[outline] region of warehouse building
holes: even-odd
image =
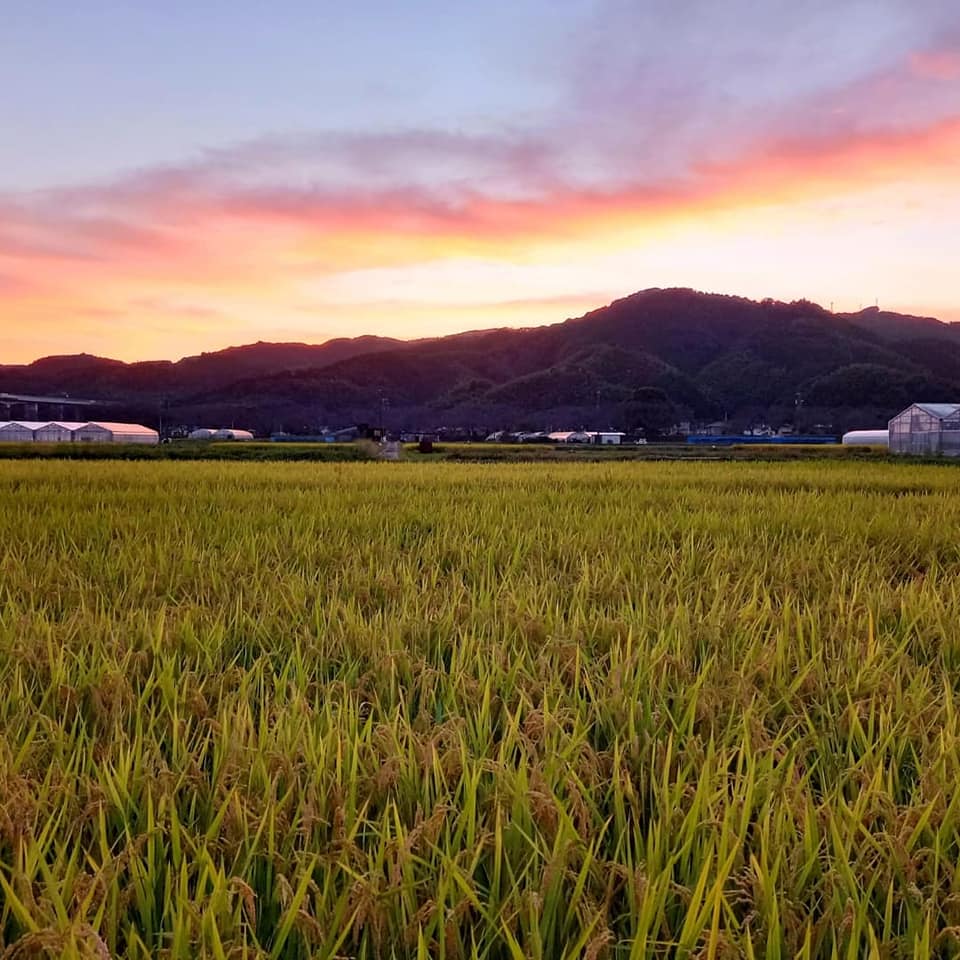
[[[558,443],[576,443],[610,445],[618,445],[622,443],[625,433],[616,431],[595,431],[577,430],[575,431],[558,431],[547,434],[538,433],[521,435],[521,440],[547,440]]]
[[[903,454],[960,456],[960,403],[914,403],[889,421],[889,445],[891,452]]]
[[[126,443],[155,445],[159,443],[159,434],[154,430],[138,424],[108,422],[32,421],[0,421],[0,442],[67,442]]]

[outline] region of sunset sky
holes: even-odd
[[[0,25],[0,363],[26,362],[42,355],[86,352],[126,359],[171,358],[255,340],[322,340],[365,333],[418,338],[480,327],[553,323],[645,287],[682,286],[754,297],[809,298],[842,311],[873,305],[960,321],[960,2],[945,0],[370,0],[353,4],[315,0],[169,0],[153,4],[122,0],[1,0]]]

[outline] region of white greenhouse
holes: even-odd
[[[9,421],[0,423],[0,442],[34,442],[36,431],[45,426],[45,422],[25,421]]]
[[[217,429],[213,434],[211,439],[215,441],[252,441],[254,438],[252,432],[246,430],[230,428]]]
[[[72,442],[74,438],[74,432],[86,424],[77,422],[54,421],[44,424],[35,431],[34,440],[38,442]]]
[[[155,430],[141,425],[128,423],[104,422],[97,421],[84,424],[75,430],[73,434],[75,442],[93,442],[139,444],[155,445],[159,443],[159,434]]]
[[[883,429],[881,430],[853,430],[842,435],[842,445],[864,445],[883,446],[885,447],[889,445],[889,429]]]
[[[216,431],[211,428],[199,428],[190,432],[187,439],[201,441],[207,441],[212,440]]]
[[[960,456],[960,403],[914,403],[889,421],[889,444],[891,452],[903,454]]]
[[[32,421],[2,421],[0,425],[0,442],[95,442],[148,444],[155,445],[159,443],[159,434],[154,430],[139,424],[104,422]]]

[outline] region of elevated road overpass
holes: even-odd
[[[0,392],[0,420],[15,420],[19,419],[36,421],[41,419],[78,421],[84,419],[86,411],[99,405],[100,401],[69,396],[52,396],[8,393]]]

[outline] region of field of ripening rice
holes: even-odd
[[[949,466],[854,463],[386,464],[8,462],[0,463],[0,958],[338,958],[931,958],[960,954],[960,474]]]

